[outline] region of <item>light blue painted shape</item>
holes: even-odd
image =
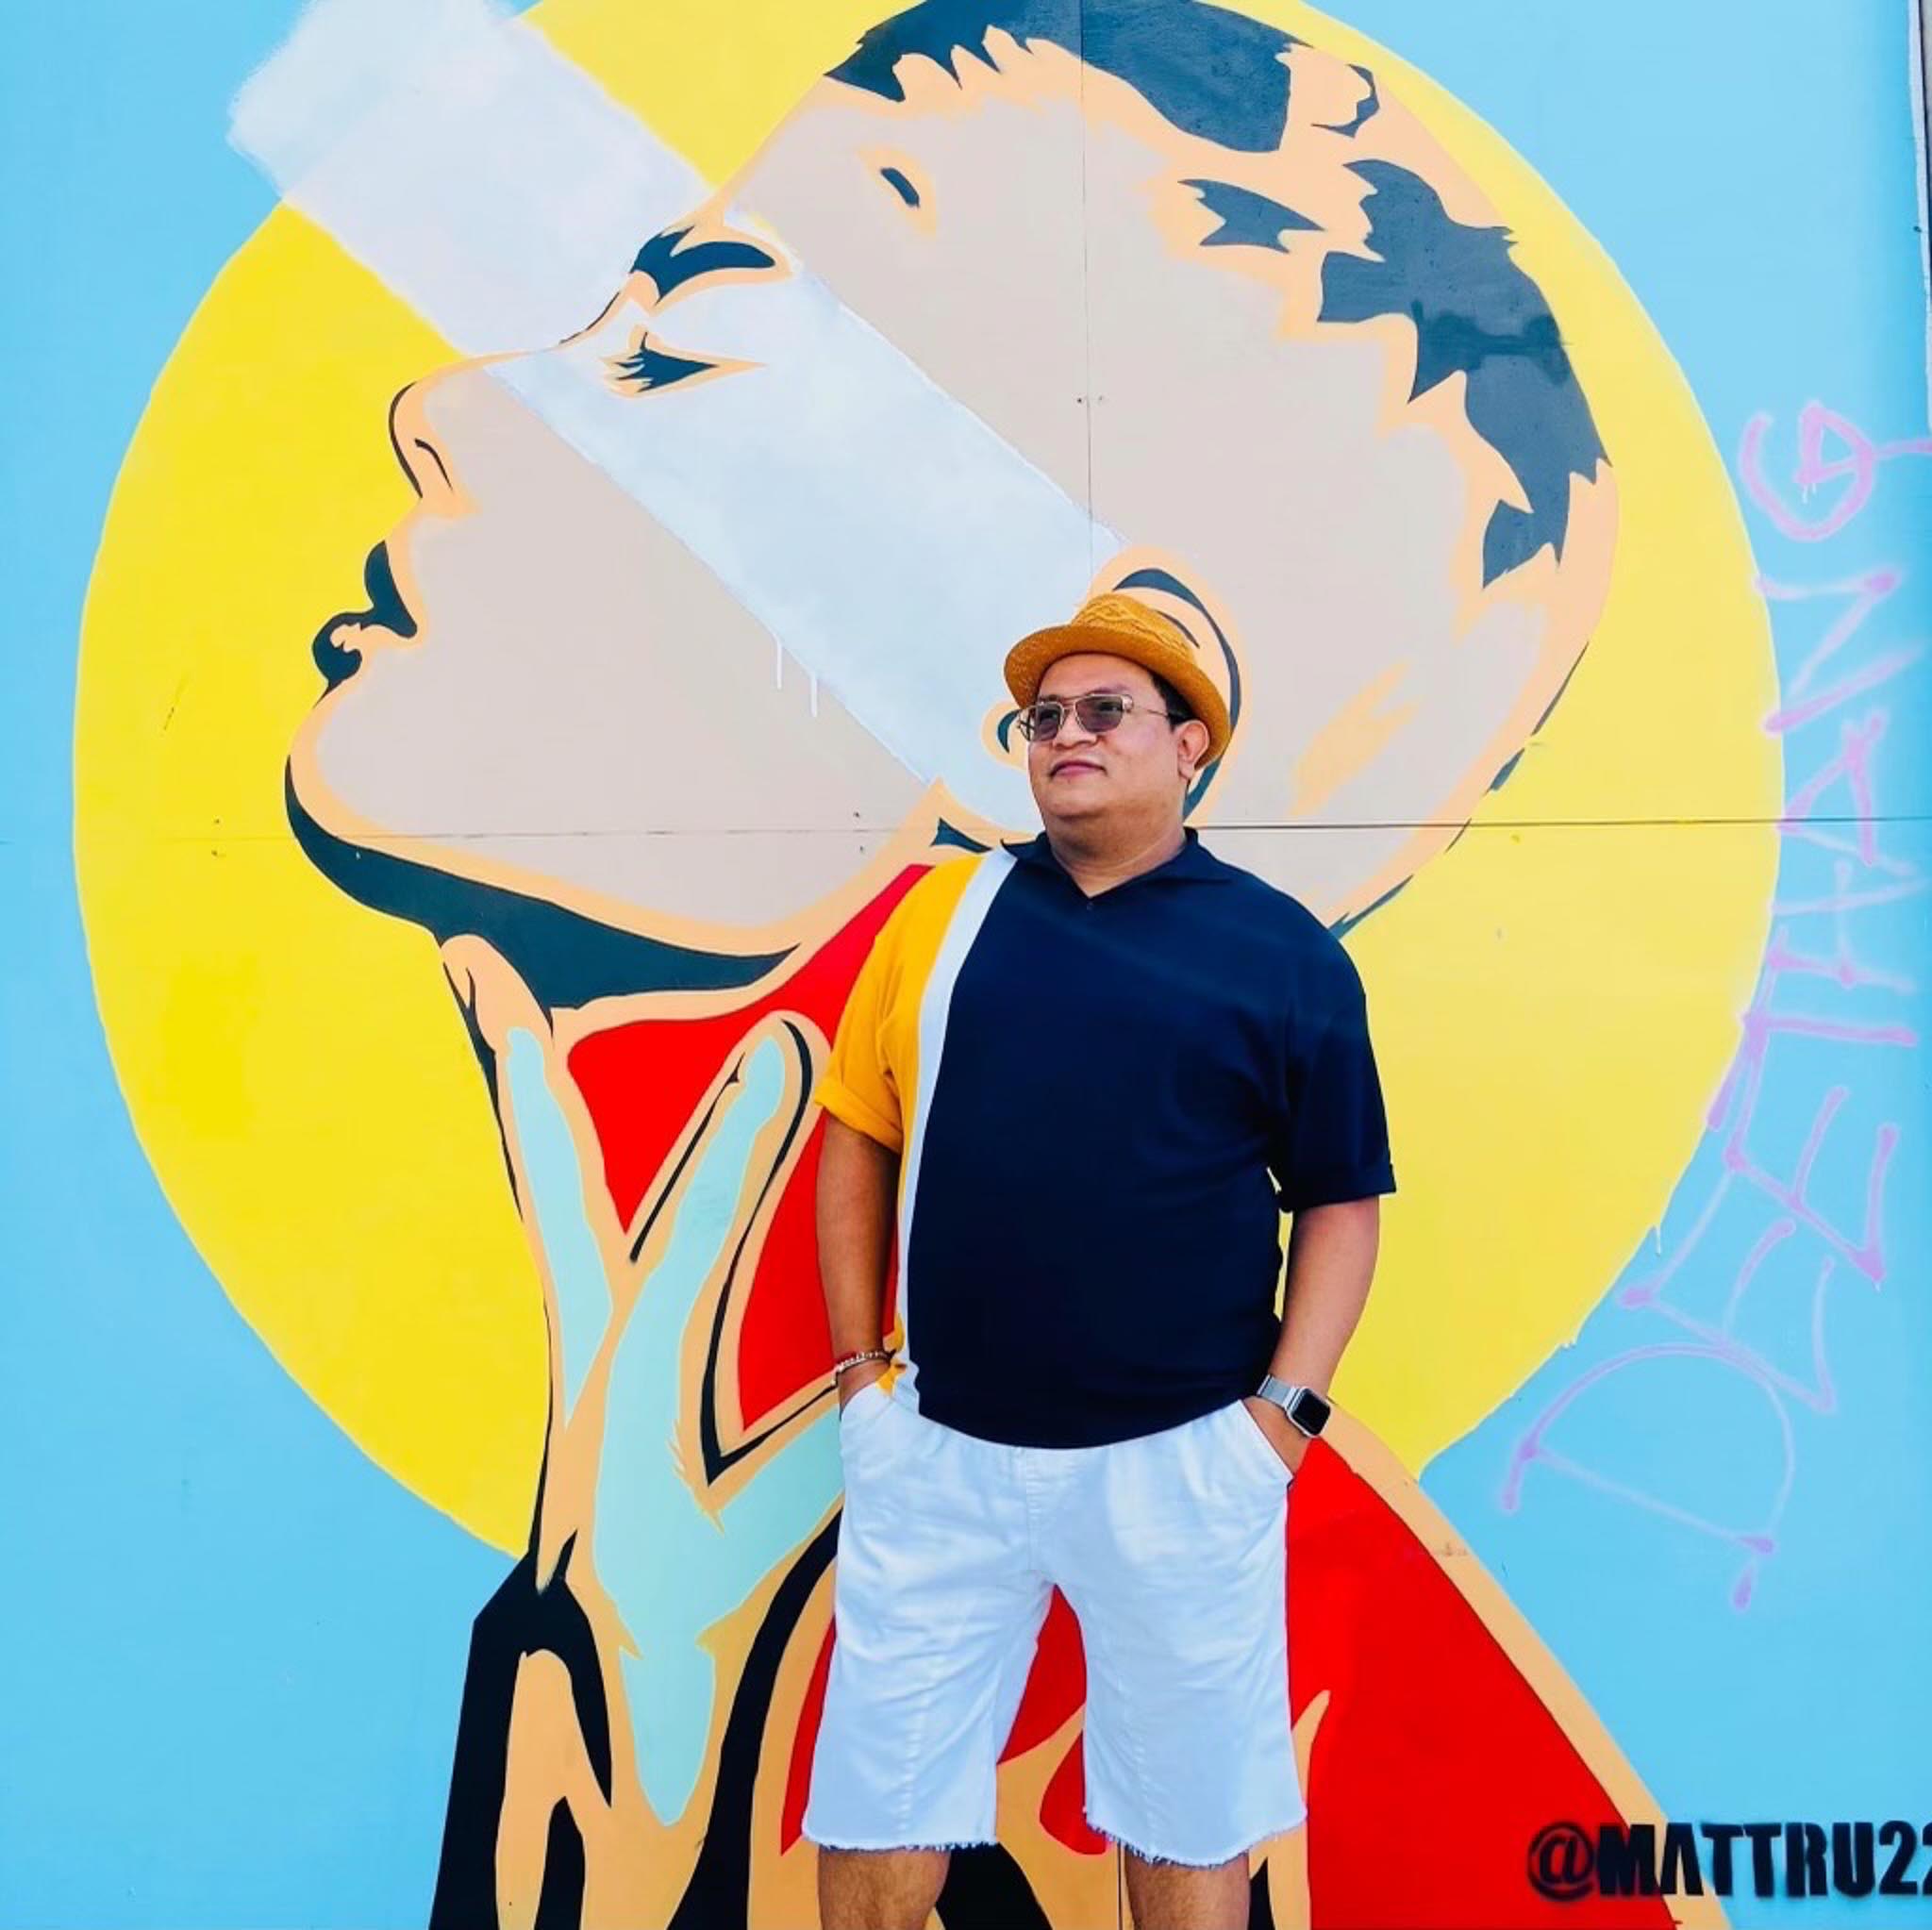
[[[534,1217],[556,1298],[566,1419],[573,1409],[608,1330],[612,1310],[612,1297],[602,1254],[586,1212],[583,1165],[567,1122],[547,1080],[542,1048],[527,1028],[512,1027],[508,1036],[507,1077],[529,1196],[525,1207]]]
[[[509,1565],[370,1462],[292,1381],[235,1311],[173,1213],[132,1130],[95,1007],[72,867],[73,705],[81,609],[109,494],[156,376],[212,281],[275,201],[222,140],[231,94],[293,22],[296,0],[233,0],[133,8],[113,0],[9,9],[0,76],[0,128],[20,189],[0,198],[0,517],[9,589],[0,621],[0,1504],[11,1552],[0,1614],[0,1919],[8,1930],[368,1930],[422,1923],[435,1877],[471,1622]],[[307,1184],[353,1188],[354,1150],[318,1145]],[[99,308],[108,263],[116,288],[110,347],[81,318]],[[262,649],[306,650],[304,638],[262,638]]]
[[[613,1358],[607,1430],[599,1473],[594,1550],[599,1579],[618,1609],[632,1646],[621,1663],[636,1756],[645,1798],[660,1822],[681,1816],[697,1786],[715,1707],[716,1669],[702,1640],[707,1628],[738,1606],[824,1515],[841,1490],[836,1413],[827,1411],[763,1466],[715,1519],[700,1506],[674,1456],[681,1396],[679,1362],[687,1327],[706,1281],[724,1258],[742,1194],[765,1176],[751,1166],[755,1140],[785,1102],[784,1057],[777,1043],[766,1040],[752,1053],[697,1156],[661,1258],[647,1278]]]

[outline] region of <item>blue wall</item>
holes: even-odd
[[[14,1559],[0,1704],[0,1922],[11,1924],[372,1924],[420,1921],[430,1887],[469,1619],[507,1564],[376,1472],[295,1390],[234,1313],[173,1220],[128,1127],[94,1013],[71,873],[69,765],[75,634],[107,496],[152,381],[210,278],[272,204],[225,140],[228,95],[284,34],[296,9],[279,3],[138,9],[77,0],[17,10],[0,90],[6,277],[1,371],[8,596],[0,642],[0,931],[6,931],[0,1174],[8,1288],[0,1356],[0,1478]],[[1734,1604],[1740,1551],[1613,1491],[1532,1467],[1514,1513],[1500,1504],[1513,1449],[1539,1412],[1595,1362],[1674,1338],[1656,1309],[1607,1299],[1574,1348],[1427,1472],[1426,1484],[1573,1672],[1668,1811],[1695,1817],[1918,1815],[1932,1704],[1923,1633],[1932,1616],[1932,1461],[1924,1062],[1913,1049],[1781,1034],[1770,1050],[1753,1142],[1788,1173],[1828,1090],[1848,1089],[1820,1157],[1809,1204],[1857,1237],[1874,1135],[1894,1121],[1904,1132],[1887,1184],[1883,1280],[1841,1265],[1826,1296],[1834,1412],[1789,1400],[1794,1473],[1748,1606]],[[1630,3],[1617,8],[1355,0],[1336,10],[1452,89],[1539,169],[1614,258],[1684,367],[1721,449],[1769,410],[1776,473],[1789,472],[1798,409],[1819,398],[1883,443],[1926,434],[1925,331],[1904,5]],[[1724,1369],[1661,1356],[1600,1388],[1566,1418],[1563,1451],[1607,1480],[1725,1522],[1763,1518],[1786,1467],[1774,1406]],[[1765,573],[1802,587],[1924,557],[1932,462],[1906,454],[1885,462],[1864,512],[1824,543],[1791,541],[1756,507],[1748,522]],[[1925,672],[1918,668],[1789,739],[1792,783],[1831,758],[1841,722],[1883,710],[1877,836],[1903,864],[1928,866]],[[1798,1381],[1811,1373],[1811,1266],[1771,1260],[1738,1330]],[[1922,981],[1928,971],[1926,898],[1908,894],[1847,916],[1852,953],[1864,970]],[[1925,1027],[1922,993],[1790,980],[1779,1007],[1830,1025]],[[1721,1171],[1713,1135],[1623,1287],[1651,1275],[1687,1236]],[[1850,666],[1925,633],[1926,587],[1909,579],[1841,655]],[[1777,1214],[1733,1199],[1704,1248],[1707,1299]],[[1789,677],[1841,606],[1823,598],[1775,607],[1780,667]],[[1829,853],[1789,841],[1780,895],[1802,906],[1834,889]],[[1793,944],[1829,953],[1833,920],[1797,911]],[[1682,1424],[1654,1426],[1676,1376]],[[1740,1899],[1736,1922],[1777,1913]]]

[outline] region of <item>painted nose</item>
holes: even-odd
[[[408,385],[396,395],[391,410],[391,434],[399,462],[425,508],[449,514],[458,506],[460,494],[455,465],[446,445],[433,425],[428,404],[441,376],[431,376]]]

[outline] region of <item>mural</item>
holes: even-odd
[[[179,1225],[291,1383],[399,1486],[499,1555],[493,1582],[437,1624],[449,1694],[410,1724],[435,1782],[405,1917],[443,1925],[791,1925],[814,1921],[804,1792],[830,1653],[840,1467],[811,1215],[821,1130],[808,1095],[872,937],[918,876],[1035,824],[997,667],[1010,641],[1104,589],[1129,589],[1186,626],[1230,699],[1235,743],[1189,801],[1213,848],[1298,896],[1343,934],[1370,990],[1404,1184],[1333,1434],[1296,1481],[1288,1535],[1291,1714],[1310,1821],[1255,1857],[1257,1927],[1748,1922],[1744,1888],[1687,1880],[1674,1818],[1905,1814],[1903,1711],[1832,1799],[1740,1781],[1712,1720],[1632,1687],[1690,1597],[1781,1636],[1778,1564],[1822,1572],[1837,1556],[1803,1503],[1810,1426],[1861,1402],[1898,1477],[1931,1442],[1874,1363],[1924,1359],[1924,1323],[1840,1338],[1847,1285],[1883,1286],[1922,1232],[1902,1174],[1914,1169],[1921,824],[1880,777],[1922,704],[1909,561],[1932,445],[1907,419],[1761,394],[1734,421],[1688,381],[1668,305],[1646,308],[1582,214],[1613,143],[1558,193],[1472,104],[1500,25],[1448,43],[1417,8],[1106,0],[625,4],[620,0],[316,0],[236,67],[226,134],[276,203],[204,292],[129,443],[93,562],[75,699],[74,845],[91,980],[127,1115]],[[1080,1636],[1057,1600],[1002,1762],[1000,1846],[958,1855],[938,1914],[946,1927],[1124,1922],[1115,1852],[1083,1819]],[[1564,1888],[1547,1832],[1651,1825],[1674,1879]],[[1885,1615],[1932,1607],[1932,1573],[1900,1557]],[[240,1906],[251,1922],[320,1920],[292,1889]],[[1907,75],[1905,29],[1861,74]]]

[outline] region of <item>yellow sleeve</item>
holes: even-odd
[[[977,857],[944,857],[911,887],[882,926],[844,1007],[827,1068],[813,1095],[825,1111],[895,1153],[923,1129],[915,1114],[921,1084],[919,1062],[921,1014],[946,934],[967,887],[980,868]]]
[[[812,1096],[828,1114],[896,1153],[904,1144],[904,1117],[898,1082],[888,1050],[887,1021],[893,988],[898,979],[898,937],[906,900],[901,901],[881,929],[843,1007],[828,1065]]]

